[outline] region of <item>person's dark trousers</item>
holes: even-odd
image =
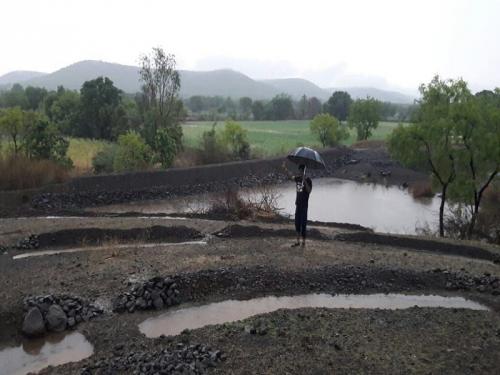
[[[308,207],[302,207],[297,205],[296,207],[295,216],[295,224],[296,232],[300,234],[304,240],[306,237],[307,215]]]

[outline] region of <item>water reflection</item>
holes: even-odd
[[[50,365],[56,366],[66,363],[79,361],[88,357],[93,354],[93,347],[81,333],[74,332],[69,334],[65,333],[56,334],[52,334],[40,339],[32,339],[23,341],[19,347],[7,348],[0,351],[0,373],[3,375],[23,375],[32,372],[37,372]]]
[[[309,206],[309,219],[318,221],[351,223],[370,227],[379,232],[407,234],[415,234],[417,227],[437,227],[439,206],[439,198],[424,198],[414,199],[407,190],[393,186],[388,187],[377,184],[360,183],[352,181],[331,178],[313,179],[313,191],[310,197]],[[145,201],[99,207],[90,209],[96,212],[108,212],[119,213],[135,211],[149,214],[160,213],[167,214],[176,213],[199,212],[208,208],[214,199],[215,194],[202,194],[187,197],[165,200]],[[295,185],[291,183],[276,186],[276,192],[279,193],[278,206],[283,209],[283,215],[293,215],[295,208]],[[259,193],[250,189],[245,189],[241,191],[242,198],[256,199]]]
[[[148,337],[157,337],[161,335],[177,335],[185,329],[194,329],[209,325],[226,323],[248,318],[255,315],[272,312],[281,309],[295,309],[309,307],[318,308],[322,307],[329,308],[358,308],[381,309],[404,309],[416,306],[423,307],[461,308],[476,310],[489,310],[485,306],[461,297],[447,297],[432,295],[375,294],[367,295],[337,295],[333,296],[328,294],[310,294],[287,297],[278,297],[272,296],[242,301],[232,300],[170,311],[157,317],[147,319],[139,325],[140,331]]]

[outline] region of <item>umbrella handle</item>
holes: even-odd
[[[305,177],[306,173],[307,166],[304,165],[304,169],[302,179],[302,188],[304,188]]]

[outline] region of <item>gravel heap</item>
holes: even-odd
[[[161,309],[165,307],[169,307],[180,303],[180,292],[178,288],[178,285],[172,277],[155,277],[142,284],[137,284],[132,287],[129,292],[121,294],[113,301],[113,312],[123,312],[127,311],[131,313],[136,310]]]
[[[148,375],[149,374],[206,374],[209,367],[215,367],[217,363],[225,359],[225,355],[217,350],[213,351],[208,347],[204,345],[187,345],[180,342],[174,349],[163,349],[158,351],[144,350],[133,350],[126,352],[123,351],[123,344],[115,347],[114,354],[111,358],[97,360],[93,363],[82,368],[81,375],[103,374],[115,374],[119,372],[123,372]]]
[[[36,249],[39,247],[39,240],[37,235],[29,235],[29,236],[18,241],[16,245],[14,247],[19,250],[23,250]]]
[[[79,297],[67,295],[47,295],[43,296],[35,296],[29,297],[24,300],[24,309],[25,313],[22,330],[27,336],[36,336],[43,335],[46,331],[61,332],[67,329],[71,329],[81,322],[90,320],[103,313],[102,309],[85,301]]]

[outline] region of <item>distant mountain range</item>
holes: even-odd
[[[247,96],[253,99],[269,99],[278,94],[285,93],[297,99],[304,95],[309,97],[315,96],[324,101],[336,90],[347,91],[354,98],[363,98],[370,96],[380,100],[396,103],[412,103],[415,98],[399,92],[383,90],[371,87],[356,87],[322,88],[307,80],[299,78],[294,78],[263,80],[255,80],[239,72],[228,69],[208,71],[195,71],[181,70],[181,97],[189,97],[194,95],[215,96],[220,96],[236,98]],[[24,71],[16,71],[0,76],[0,85],[5,88],[17,83],[50,89],[55,89],[60,85],[73,90],[79,90],[84,82],[102,76],[109,77],[118,88],[128,93],[134,93],[140,90],[138,67],[98,61],[88,60],[73,64],[51,73],[47,73]]]

